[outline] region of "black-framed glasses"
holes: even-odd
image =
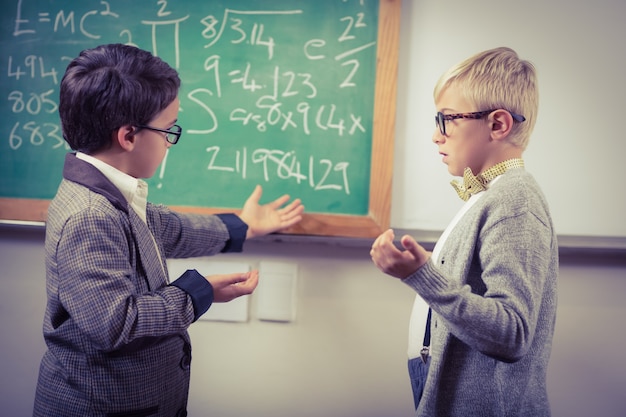
[[[489,110],[474,112],[467,113],[449,114],[444,114],[441,112],[437,112],[435,119],[436,126],[439,128],[442,135],[446,136],[446,126],[445,122],[457,119],[465,118],[466,119],[480,119],[484,117],[498,109]],[[527,119],[523,116],[509,111],[515,122],[523,122]]]
[[[142,129],[146,129],[159,132],[165,133],[165,137],[166,141],[173,145],[177,143],[180,138],[182,134],[182,130],[181,126],[177,125],[173,125],[170,129],[162,129],[149,126],[145,125],[138,125],[137,128]]]

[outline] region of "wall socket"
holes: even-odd
[[[284,322],[291,322],[295,320],[296,312],[297,288],[297,264],[291,263],[261,261],[259,265],[259,283],[257,288],[254,293],[256,308],[256,318],[260,320]]]

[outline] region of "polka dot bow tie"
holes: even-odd
[[[469,167],[465,168],[463,176],[463,182],[452,180],[451,184],[461,199],[467,201],[472,195],[480,192],[486,190],[489,182],[509,169],[514,168],[524,168],[524,160],[517,158],[501,162],[490,168],[478,175],[474,175]]]

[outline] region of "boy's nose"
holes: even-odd
[[[445,141],[445,136],[441,134],[440,130],[437,128],[436,128],[433,133],[432,140],[436,145]]]

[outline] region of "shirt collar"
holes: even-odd
[[[135,178],[123,172],[101,160],[87,154],[77,151],[76,156],[77,158],[89,163],[99,170],[114,186],[118,188],[128,203],[145,222],[146,220],[146,210],[148,191],[148,186],[146,182],[140,179]]]

